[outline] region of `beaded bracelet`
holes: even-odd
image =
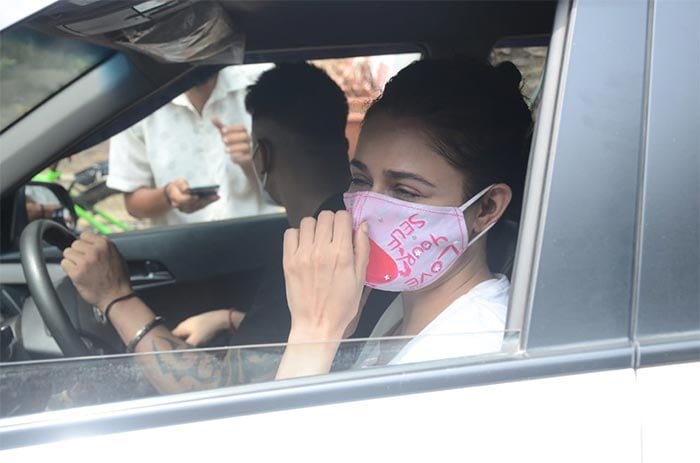
[[[163,318],[157,315],[155,318],[143,326],[136,334],[126,347],[126,353],[133,353],[135,349],[138,344],[151,330],[164,322]]]

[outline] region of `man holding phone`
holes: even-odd
[[[154,225],[180,224],[258,215],[282,210],[277,206],[266,203],[260,195],[260,190],[253,167],[250,138],[251,120],[244,107],[245,90],[268,65],[226,67],[206,81],[192,88],[146,118],[111,139],[110,148],[108,187],[123,192],[128,213],[137,218],[150,218]]]

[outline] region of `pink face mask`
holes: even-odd
[[[464,211],[491,189],[492,185],[479,192],[461,207],[442,207],[411,203],[380,194],[366,191],[344,194],[344,200],[347,210],[352,214],[354,231],[366,220],[369,225],[370,253],[366,276],[366,286],[382,290],[398,292],[419,290],[438,280],[472,244],[490,229],[493,223],[470,241],[464,215]]]

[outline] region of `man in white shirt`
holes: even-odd
[[[124,192],[126,208],[131,215],[138,218],[151,218],[155,225],[191,223],[257,215],[281,210],[262,199],[253,168],[249,136],[252,122],[244,107],[245,90],[268,65],[226,67],[209,80],[185,92],[148,117],[111,139],[110,150],[108,187]],[[190,188],[218,185],[218,193],[202,196],[191,194]]]

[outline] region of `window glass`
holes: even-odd
[[[274,381],[285,348],[284,344],[235,348],[197,349],[49,361],[0,364],[0,419],[19,415],[201,390],[206,390]],[[341,342],[330,373],[364,370],[381,366],[402,365],[453,358],[462,363],[482,362],[496,360],[514,355],[518,332],[489,332],[413,337],[379,338],[368,340],[349,340]],[[325,348],[321,345],[304,345],[305,349]],[[422,360],[415,356],[416,352],[428,353]],[[499,347],[488,347],[494,339]],[[474,355],[467,355],[470,348],[474,349]]]
[[[490,62],[495,65],[507,61],[513,62],[520,71],[522,75],[522,93],[527,99],[533,113],[533,119],[536,115],[540,98],[545,64],[548,47],[542,46],[504,47],[496,46],[492,51],[490,57]]]
[[[4,131],[9,126],[103,60],[113,52],[103,48],[83,42],[62,38],[48,36],[34,30],[20,27],[0,32],[0,131]]]
[[[283,344],[200,350],[189,349],[188,345],[170,338],[162,345],[152,345],[152,350],[173,349],[165,352],[62,360],[0,364],[2,416],[7,416],[151,396],[272,381],[287,347]],[[261,253],[246,254],[252,243],[231,239],[237,228],[226,223],[226,241],[198,229],[198,236],[214,236],[211,245],[195,238],[188,228],[170,230],[172,242],[163,241],[159,256],[145,255],[145,260],[163,257],[162,261],[140,261],[139,251],[151,245],[158,233],[135,234],[119,243],[122,253],[129,254],[130,276],[146,282],[137,289],[141,298],[154,312],[166,318],[170,329],[180,325],[184,318],[162,313],[175,307],[193,311],[224,312],[224,319],[217,315],[216,328],[225,339],[222,343],[189,343],[208,346],[232,343],[229,329],[235,331],[230,308],[239,308],[248,314],[256,304],[235,304],[232,299],[247,291],[253,302],[271,295],[273,300],[264,307],[286,308],[285,278],[278,258],[274,261],[277,274],[257,260]],[[143,128],[156,113],[108,141],[65,159],[34,179],[60,183],[70,190],[79,207],[79,229],[90,229],[107,234],[168,224],[128,212],[122,195],[134,182],[156,176],[151,155],[131,156],[149,142],[174,147],[164,149],[165,167],[171,173],[182,167],[182,177],[191,180],[189,187],[203,187],[212,184],[204,177],[195,177],[199,166],[170,160],[179,144],[190,141],[213,152],[221,166],[233,166],[212,116],[231,124],[235,119],[215,110],[198,110],[190,97],[183,94],[168,104],[174,112],[149,134]],[[369,329],[360,336],[372,339],[343,341],[334,356],[330,373],[448,359],[467,359],[480,362],[515,354],[519,332],[503,331],[507,317],[508,281],[518,230],[517,218],[509,218],[500,235],[488,234],[488,247],[502,249],[496,263],[490,261],[488,270],[496,276],[479,283],[482,293],[471,292],[473,299],[459,297],[415,331],[419,336],[384,338],[403,331],[404,306],[383,300]],[[316,61],[338,84],[351,109],[345,129],[352,158],[359,128],[369,102],[380,94],[390,77],[420,55],[414,54]],[[443,268],[443,256],[459,255],[456,242],[443,236],[441,228],[419,240],[415,229],[426,225],[416,212],[387,233],[393,255],[385,254],[403,278],[423,282],[438,275]],[[224,68],[214,83],[247,73],[254,79],[270,65],[250,65]],[[34,313],[34,333],[50,344],[36,311],[27,311],[28,301],[22,314],[23,334],[31,333],[27,315]],[[40,346],[30,352],[30,340],[24,335],[25,352],[11,360],[45,358],[59,353]],[[178,139],[184,131],[172,129],[176,119],[191,117],[195,136]],[[109,330],[98,309],[80,319]],[[81,330],[94,346],[107,345],[105,340]],[[122,150],[121,171],[114,171],[116,149]],[[281,211],[273,203],[266,209],[247,216]],[[428,265],[423,271],[412,267],[421,256]],[[263,180],[244,176],[250,189]],[[300,346],[304,349],[325,349],[329,344]],[[189,260],[192,254],[190,247],[207,257]],[[258,241],[263,227],[249,227]],[[211,140],[202,143],[203,131],[215,134]],[[217,245],[229,247],[238,253],[224,254]],[[204,300],[213,295],[220,297],[214,304]],[[288,338],[287,328],[274,342]],[[161,203],[165,195],[162,190],[156,193]],[[75,291],[71,289],[72,302],[77,306]],[[524,132],[526,111],[521,107]],[[152,338],[143,339],[151,347]],[[463,187],[461,180],[457,188],[462,193]]]
[[[639,337],[696,331],[700,331],[700,212],[700,141],[696,130],[700,123],[700,59],[683,60],[675,57],[675,51],[682,49],[690,56],[698,56],[700,52],[700,6],[696,3],[660,2],[654,5],[653,38],[647,106],[645,110],[647,119],[643,188],[642,235],[638,260],[640,266],[637,333]]]
[[[230,66],[220,72],[213,90],[201,113],[197,113],[188,97],[183,94],[144,120],[111,139],[64,159],[50,169],[39,174],[34,180],[56,181],[69,188],[78,205],[79,229],[87,229],[106,234],[163,226],[284,212],[282,206],[257,198],[257,179],[248,171],[235,168],[226,155],[223,144],[210,119],[214,115],[227,124],[242,123],[250,134],[250,117],[244,108],[245,88],[255,82],[261,73],[271,68],[272,64]],[[310,61],[328,73],[345,94],[350,108],[346,128],[349,157],[353,155],[365,110],[380,93],[388,80],[402,68],[421,57],[419,53],[400,54],[317,60]],[[184,178],[190,187],[217,185],[220,199],[200,210],[188,214],[171,211],[149,217],[128,211],[122,191],[132,191],[136,186],[149,184],[160,187],[177,178]],[[152,199],[157,202],[161,197],[157,196]]]

